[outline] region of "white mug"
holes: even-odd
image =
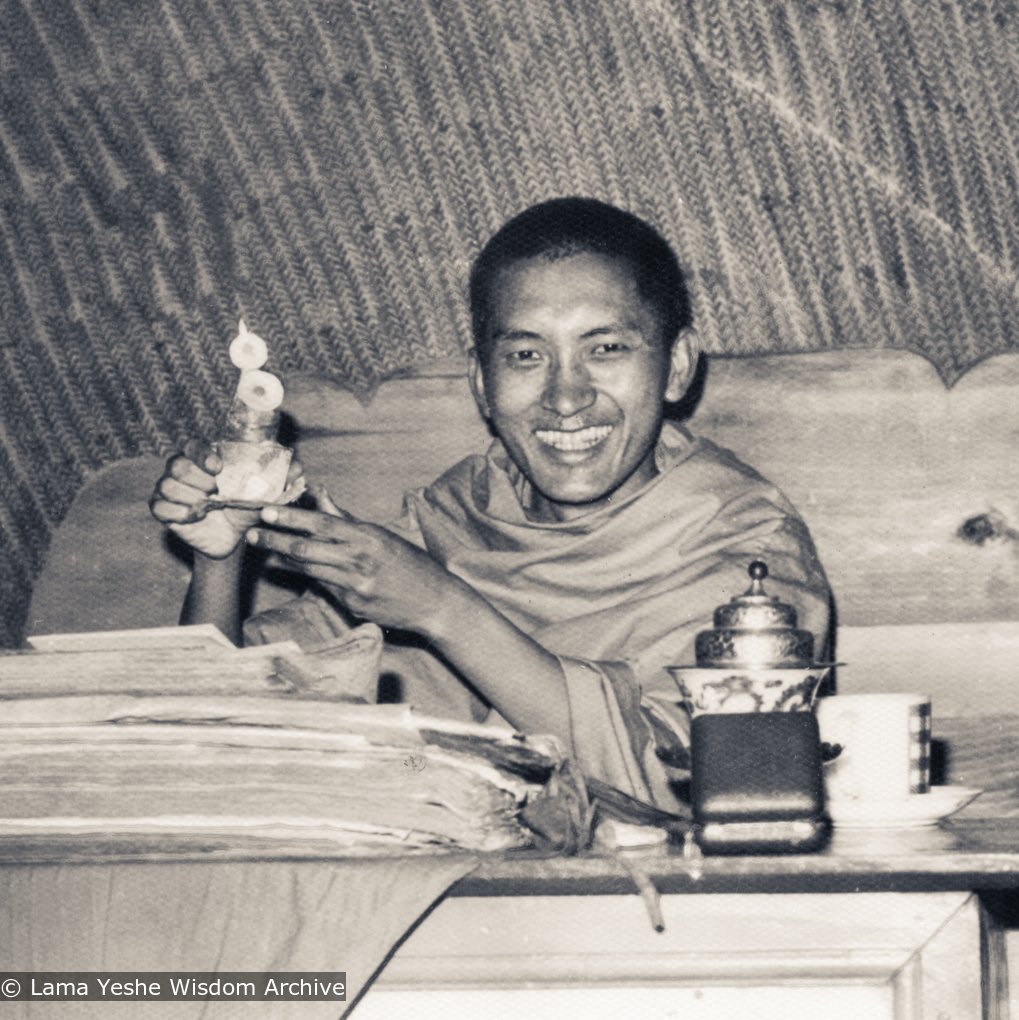
[[[837,757],[825,766],[825,785],[829,799],[872,800],[897,799],[928,792],[930,787],[931,702],[930,695],[917,693],[835,694],[819,699],[815,707],[822,741],[842,748]]]

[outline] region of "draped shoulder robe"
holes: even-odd
[[[666,423],[656,449],[657,475],[638,492],[566,523],[537,522],[527,518],[528,484],[497,441],[486,454],[465,458],[428,487],[408,493],[402,518],[390,528],[423,548],[560,660],[566,681],[574,756],[582,771],[667,810],[677,805],[670,783],[669,751],[686,744],[688,719],[666,665],[692,662],[694,634],[712,625],[713,608],[748,589],[748,562],[759,557],[769,565],[768,591],[797,607],[800,626],[814,632],[818,654],[824,651],[829,621],[829,589],[806,527],[782,493],[728,451]],[[385,666],[402,679],[406,700],[430,714],[478,717],[479,701],[452,671],[424,648],[392,648]],[[276,640],[287,635],[303,642],[335,633],[344,626],[342,615],[322,596],[307,596],[294,606],[249,619],[245,631],[248,641]]]

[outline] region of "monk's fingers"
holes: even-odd
[[[151,514],[160,522],[168,525],[189,523],[195,519],[195,508],[185,503],[160,498],[158,494],[154,494],[149,503]]]
[[[153,500],[163,500],[173,503],[182,504],[189,507],[206,500],[215,487],[208,488],[203,485],[195,485],[178,479],[172,476],[164,476],[157,482],[153,496]]]
[[[206,493],[212,493],[216,487],[216,479],[215,474],[199,465],[186,454],[182,453],[170,459],[167,464],[164,478],[170,478]],[[212,463],[218,467],[218,463],[208,459],[206,463]]]
[[[343,543],[356,541],[367,533],[365,524],[348,514],[338,515],[332,512],[324,513],[318,510],[308,510],[290,506],[271,506],[263,509],[261,516],[262,521],[276,528],[302,532],[332,542]]]
[[[222,459],[212,446],[203,439],[190,439],[185,444],[182,451],[184,457],[202,470],[211,474],[217,473],[222,466]]]
[[[323,541],[316,536],[312,536],[256,527],[247,532],[248,543],[306,565],[318,565],[332,568],[348,578],[366,577],[374,575],[378,568],[378,560],[369,553],[347,542]]]

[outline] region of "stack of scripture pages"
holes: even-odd
[[[342,699],[377,675],[381,634],[365,627],[308,654],[290,643],[242,650],[199,634],[189,644],[182,628],[145,635],[81,636],[31,642],[36,650],[0,656],[0,786],[0,840],[37,840],[127,849],[270,851],[274,854],[369,854],[444,849],[495,851],[529,845],[532,836],[521,817],[528,805],[547,796],[548,783],[564,762],[553,740],[520,737],[511,731],[418,717],[404,706],[379,706]]]

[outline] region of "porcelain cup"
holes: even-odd
[[[781,712],[810,710],[818,687],[829,671],[829,666],[819,665],[805,668],[761,668],[673,666],[668,668],[679,688],[687,708],[693,716],[709,713]]]

